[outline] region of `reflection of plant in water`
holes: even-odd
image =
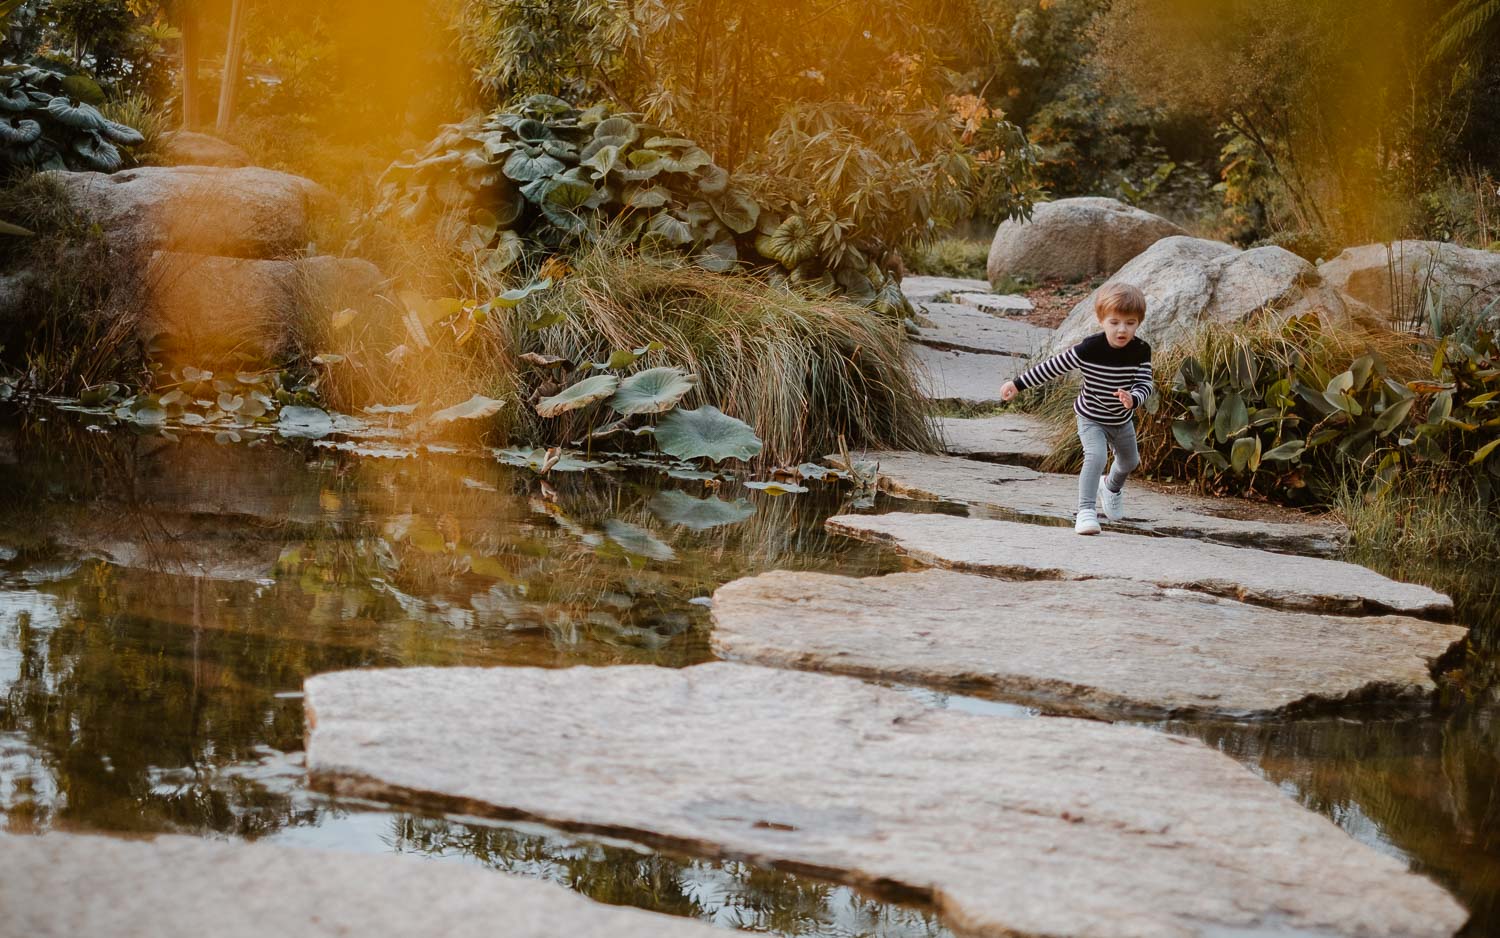
[[[931,938],[949,935],[930,912],[883,903],[833,884],[734,861],[703,860],[587,841],[566,834],[521,832],[504,826],[461,825],[445,819],[403,816],[394,820],[391,838],[395,850],[434,856],[463,855],[489,868],[559,883],[601,902],[703,919],[721,926],[793,936],[924,936]]]

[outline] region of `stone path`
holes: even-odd
[[[952,304],[929,303],[923,307],[915,338],[919,343],[952,350],[1028,357],[1033,355],[1050,340],[1051,330],[1021,322],[1013,321],[968,307]]]
[[[937,349],[920,343],[910,345],[911,356],[925,372],[921,385],[931,399],[974,404],[998,403],[1000,385],[1026,367],[1027,361],[1023,357]]]
[[[560,886],[500,873],[412,857],[332,853],[247,843],[225,844],[196,838],[164,837],[148,842],[52,833],[40,838],[0,835],[0,933],[31,938],[268,938],[405,938],[428,935],[464,938],[711,938],[725,932],[691,920],[595,903]]]
[[[1371,700],[1427,700],[1434,691],[1431,664],[1467,635],[1465,628],[1406,617],[1357,618],[1282,612],[1200,594],[1121,581],[1009,582],[941,569],[861,579],[808,572],[777,571],[732,582],[714,593],[712,643],[717,653],[736,661],[946,687],[1110,719],[1129,713],[1163,716],[1267,716],[1293,708]]]
[[[734,857],[907,895],[928,896],[957,933],[974,936],[1077,935],[1098,938],[1275,933],[1404,938],[1452,935],[1466,914],[1442,889],[1361,843],[1201,743],[1137,728],[1065,719],[1004,720],[928,707],[904,693],[836,677],[719,663],[674,670],[650,667],[366,670],[318,676],[307,681],[308,765],[315,785],[341,794],[399,800],[636,838],[702,855]]]
[[[1035,468],[1051,454],[1050,438],[1051,428],[1040,419],[1019,413],[1007,413],[996,416],[981,418],[939,418],[939,423],[947,453],[992,462],[1019,464]]]
[[[1078,477],[1072,474],[1043,473],[1021,466],[986,463],[975,460],[904,452],[881,451],[858,454],[860,461],[874,461],[880,464],[880,486],[891,494],[914,499],[958,502],[987,509],[1072,521],[1078,498]],[[1137,531],[1214,541],[1227,544],[1324,555],[1338,551],[1346,533],[1338,525],[1313,519],[1290,510],[1282,511],[1237,499],[1160,493],[1132,483],[1126,490],[1126,520],[1103,522],[1106,528]],[[945,434],[953,421],[944,422]],[[1264,520],[1269,515],[1279,520]]]
[[[1023,314],[1032,310],[1034,306],[1032,302],[1024,296],[1014,295],[1002,295],[984,292],[953,293],[952,300],[956,303],[968,306],[992,313],[1007,314]]]
[[[930,564],[1015,579],[1076,580],[1109,579],[1133,580],[1169,589],[1188,589],[1283,609],[1358,615],[1390,612],[1440,620],[1452,617],[1451,599],[1427,587],[1393,581],[1364,567],[1340,561],[1204,543],[1187,539],[1111,533],[1084,539],[1068,528],[930,514],[895,513],[879,515],[841,515],[828,519],[828,529],[875,543],[887,544],[904,554]]]
[[[935,301],[938,297],[963,292],[987,292],[991,289],[988,281],[980,279],[921,276],[906,276],[901,282],[901,290],[911,303],[919,305]]]

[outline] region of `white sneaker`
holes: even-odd
[[[1077,512],[1075,524],[1075,533],[1082,535],[1098,535],[1101,531],[1095,510],[1081,509]]]
[[[1110,520],[1122,520],[1124,516],[1124,502],[1123,489],[1119,492],[1111,492],[1101,477],[1097,501],[1101,513]]]

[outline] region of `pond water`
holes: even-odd
[[[815,569],[863,577],[908,567],[891,553],[823,532],[823,519],[848,507],[847,491],[813,481],[808,494],[783,496],[643,472],[553,474],[546,480],[475,453],[386,460],[332,450],[307,441],[220,444],[194,433],[177,440],[100,428],[75,414],[0,412],[0,809],[8,832],[178,833],[342,850],[410,853],[553,880],[603,901],[693,916],[725,926],[799,936],[947,936],[932,914],[813,879],[728,861],[707,861],[530,826],[407,812],[376,804],[337,801],[304,786],[301,681],[310,674],[346,668],[424,665],[689,665],[710,659],[706,598],[723,582],[773,568]],[[1475,912],[1475,935],[1500,931],[1500,731],[1487,695],[1471,687],[1434,710],[1259,723],[1170,723],[1162,730],[1202,737],[1368,843],[1401,857],[1451,888]],[[914,691],[934,706],[959,706],[1003,718],[1027,715],[1018,708]],[[1472,671],[1483,672],[1494,622],[1486,621]],[[1493,596],[1465,598],[1467,614],[1487,616]]]

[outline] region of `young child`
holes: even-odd
[[[1095,301],[1095,314],[1104,331],[1088,337],[1064,353],[1034,365],[1001,387],[1001,399],[1008,402],[1021,390],[1035,388],[1070,371],[1081,368],[1085,380],[1074,405],[1078,434],[1084,451],[1074,532],[1086,536],[1100,533],[1096,504],[1112,521],[1123,518],[1123,487],[1129,474],[1140,464],[1132,412],[1146,401],[1153,388],[1150,345],[1134,335],[1146,316],[1146,299],[1138,288],[1124,284],[1109,284],[1101,289]],[[1108,477],[1101,478],[1108,449],[1114,450],[1114,462]]]

